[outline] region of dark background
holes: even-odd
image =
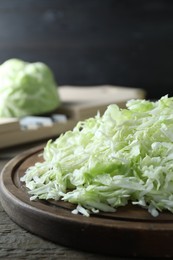
[[[130,1],[116,0],[14,0],[0,0],[0,63],[10,58],[20,58],[29,61],[42,61],[48,64],[53,70],[59,85],[65,84],[82,85],[112,84],[117,85],[144,88],[147,92],[147,98],[158,98],[166,94],[173,95],[173,12],[173,1],[166,1],[162,0],[154,1],[146,1],[132,0]]]

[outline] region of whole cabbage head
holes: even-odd
[[[50,112],[59,107],[61,103],[56,82],[53,74],[50,68],[45,64],[41,62],[37,62],[31,63],[27,62],[17,59],[9,59],[3,63],[0,67],[0,117],[16,117],[18,118],[29,115],[39,115]]]

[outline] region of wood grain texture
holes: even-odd
[[[173,2],[166,0],[148,0],[141,2],[136,0],[130,1],[108,0],[90,0],[86,1],[74,0],[37,0],[39,1],[28,0],[24,1],[20,0],[0,0],[0,63],[9,58],[16,57],[30,61],[35,61],[39,60],[47,63],[54,71],[58,84],[63,85],[67,84],[74,85],[91,85],[108,84],[135,87],[144,88],[147,90],[149,98],[158,98],[162,95],[168,94],[173,95],[172,85],[173,85],[172,69],[173,51],[173,18],[172,14],[173,10]]]

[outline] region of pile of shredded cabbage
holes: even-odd
[[[168,210],[173,212],[173,97],[169,98],[167,95],[155,102],[151,102],[144,99],[140,100],[129,100],[126,105],[126,108],[122,109],[115,104],[110,105],[102,116],[98,114],[94,117],[77,123],[74,129],[63,134],[53,142],[50,140],[45,147],[43,154],[44,162],[39,162],[27,169],[26,173],[21,179],[26,185],[33,200],[37,199],[47,199],[62,200],[76,204],[76,208],[72,212],[75,214],[80,213],[86,216],[100,211],[109,212],[114,212],[117,207],[130,203],[139,205],[148,210],[152,216],[158,216],[159,212],[163,210]]]

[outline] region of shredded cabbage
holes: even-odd
[[[29,190],[32,199],[46,199],[63,200],[78,205],[73,211],[74,215],[80,213],[86,216],[100,211],[109,212],[113,212],[120,206],[124,206],[129,203],[140,206],[147,209],[153,216],[157,216],[163,210],[167,210],[173,213],[173,97],[166,96],[155,102],[148,101],[144,99],[140,100],[129,100],[124,109],[119,108],[116,104],[110,104],[102,116],[98,114],[94,117],[78,122],[74,129],[63,134],[54,141],[49,140],[43,151],[44,162],[38,162],[34,165],[28,168],[25,174],[21,179]]]

